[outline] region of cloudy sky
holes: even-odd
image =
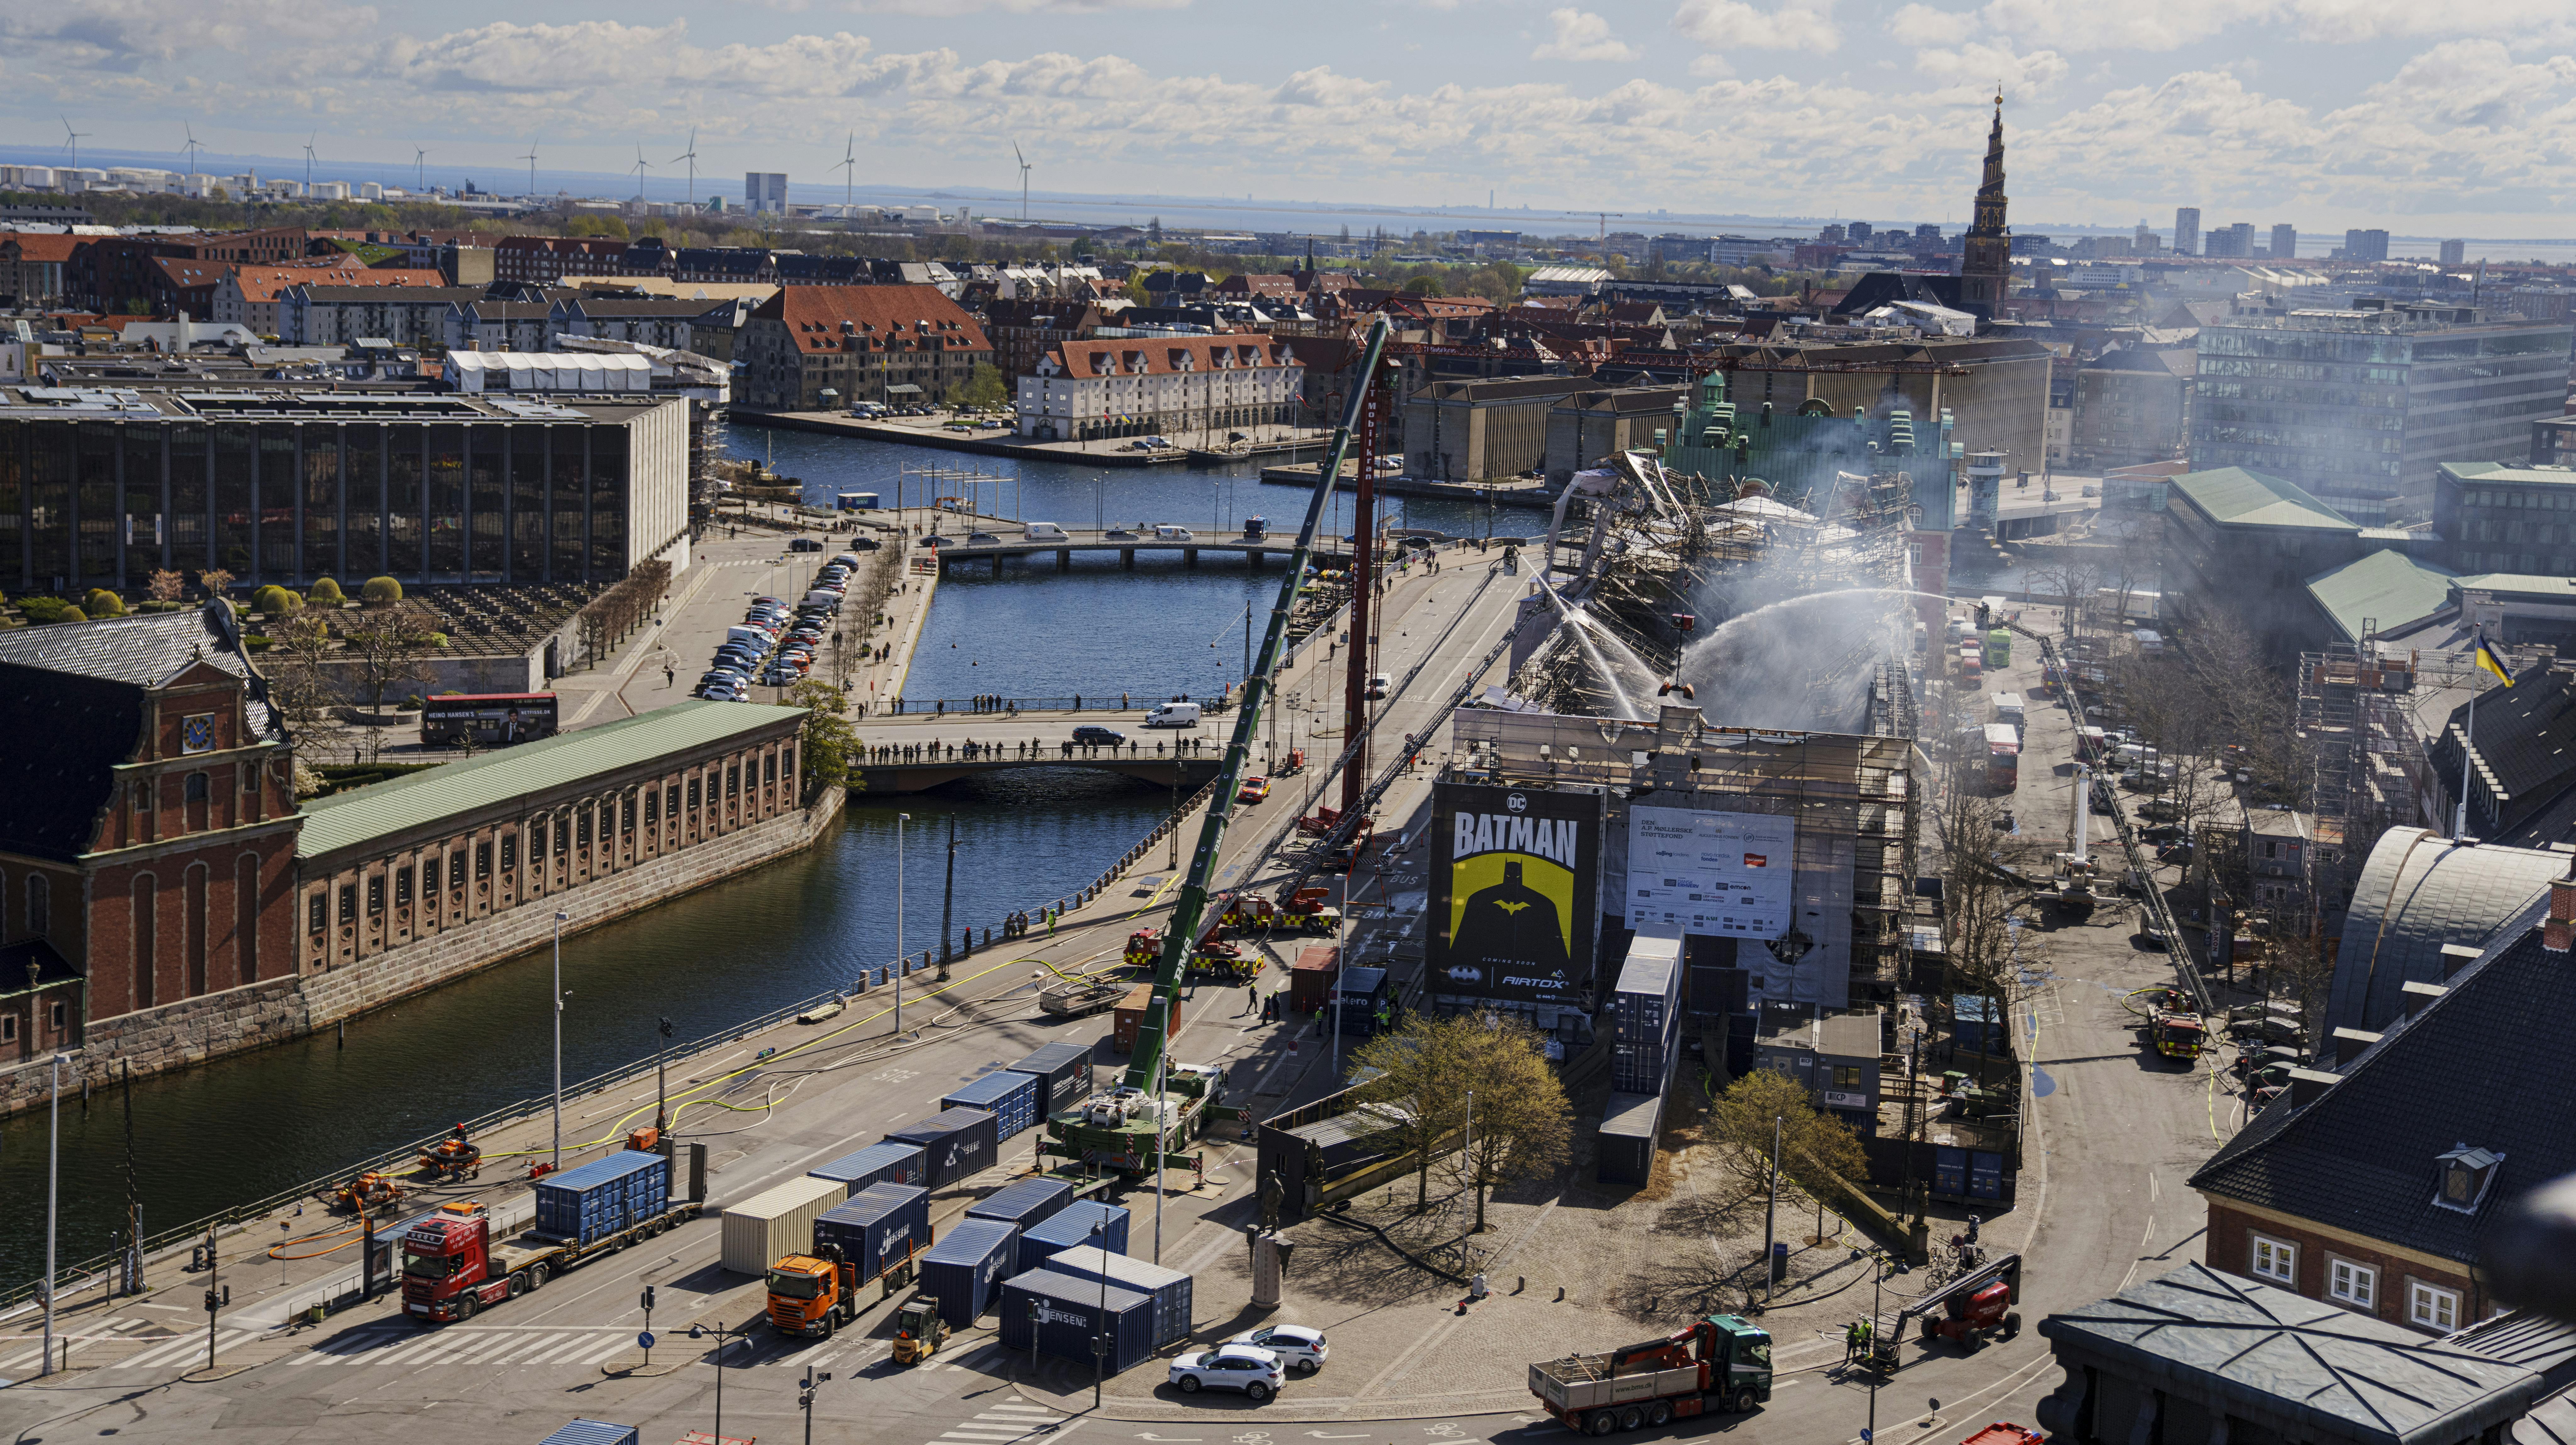
[[[546,166],[612,171],[677,154],[695,126],[701,175],[783,168],[802,186],[837,184],[846,135],[855,130],[861,184],[1014,186],[1013,140],[1027,149],[1040,192],[1189,194],[1426,205],[1499,202],[1554,210],[1823,215],[1964,223],[1994,84],[2006,92],[2015,223],[2170,224],[2175,205],[2199,204],[2208,223],[2289,221],[2312,233],[2354,224],[2499,237],[2561,237],[2576,173],[2576,0],[1582,0],[1297,0],[788,0],[716,5],[470,0],[407,6],[297,0],[0,0],[0,144],[50,147],[71,115],[88,149],[175,151],[186,123],[215,151],[293,157],[315,130],[323,156],[408,167],[414,147],[500,172],[540,134]]]

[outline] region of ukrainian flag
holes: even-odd
[[[2474,662],[2478,668],[2495,676],[2503,686],[2510,688],[2514,685],[2512,676],[2503,658],[2480,633],[2473,652]]]

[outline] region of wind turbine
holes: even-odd
[[[649,178],[648,165],[639,143],[637,147],[637,160],[633,168],[638,176],[638,200],[644,199],[646,184]]]
[[[530,152],[520,158],[528,160],[530,167],[530,182],[528,196],[532,201],[537,196],[536,175],[536,166],[538,143],[538,138],[532,135]]]
[[[854,175],[855,161],[854,148],[855,132],[851,131],[845,144],[845,159],[835,167],[845,169],[845,213],[849,211],[852,205],[852,193],[854,186]],[[844,220],[849,218],[846,213]]]
[[[415,161],[416,165],[416,178],[415,193],[426,194],[425,179],[425,148],[416,147]]]
[[[1023,202],[1021,219],[1028,220],[1029,174],[1032,168],[1014,141],[1015,158],[1018,162],[1023,185]]]
[[[313,171],[315,152],[313,141],[318,139],[318,130],[308,135],[308,141],[303,147],[306,159],[306,170],[304,194],[307,199],[312,197]]]
[[[187,139],[184,148],[189,154],[188,174],[197,174],[197,155],[201,148],[200,144],[194,140],[192,125],[185,125]]]
[[[695,127],[693,127],[686,150],[680,156],[675,156],[671,163],[686,162],[688,167],[687,199],[689,206],[694,207],[694,163],[697,157],[695,150]]]
[[[65,115],[62,119],[66,129],[67,140],[66,144],[70,154],[69,169],[77,170],[77,140],[91,134],[75,131]]]

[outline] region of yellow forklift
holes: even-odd
[[[952,1327],[939,1315],[938,1301],[935,1297],[916,1295],[898,1308],[893,1322],[895,1330],[892,1349],[892,1360],[899,1365],[914,1365],[929,1359],[950,1336]]]

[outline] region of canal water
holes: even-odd
[[[328,1174],[360,1158],[545,1091],[551,1078],[547,955],[539,951],[350,1024],[344,1049],[330,1033],[134,1085],[133,1154],[146,1234]],[[896,805],[855,798],[844,822],[804,853],[566,941],[565,1079],[580,1080],[650,1056],[659,1018],[670,1017],[681,1039],[710,1035],[837,987],[895,955]],[[909,696],[1213,693],[1241,676],[1245,603],[1260,627],[1281,575],[1210,557],[1195,571],[1145,555],[1132,573],[1108,564],[1009,566],[1000,580],[977,568],[941,581]],[[1096,877],[1168,811],[1168,791],[1108,774],[1066,769],[957,784],[904,800],[906,946],[935,948],[949,823],[957,826],[956,920],[979,927],[1069,894]],[[902,468],[949,467],[1011,478],[1029,517],[1088,527],[1097,510],[1114,522],[1234,523],[1249,513],[1291,530],[1302,516],[1303,490],[1259,484],[1245,467],[1221,474],[1168,467],[1097,472],[780,431],[733,433],[736,454],[770,458],[820,503],[843,490],[881,490],[891,502]],[[66,1265],[104,1253],[125,1214],[125,1118],[112,1091],[62,1109],[60,1258]],[[42,1274],[48,1126],[42,1111],[0,1123],[0,1288]],[[1486,525],[1477,508],[1414,502],[1405,523],[1459,533]],[[1506,535],[1530,529],[1533,513],[1501,511],[1495,523]]]

